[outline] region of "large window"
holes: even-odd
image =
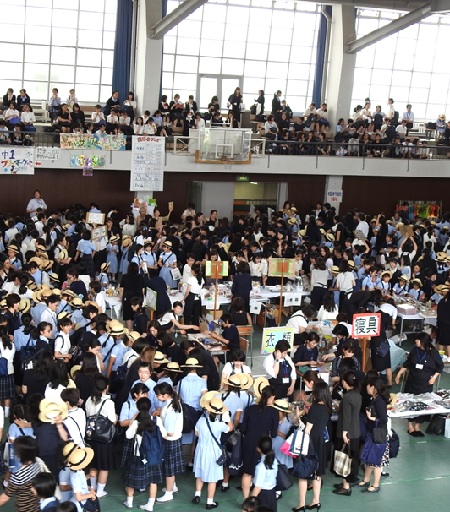
[[[82,102],[105,102],[111,94],[113,56],[116,22],[117,0],[27,0],[0,0],[0,5],[3,15],[0,25],[0,91],[6,95],[7,88],[12,87],[17,94],[20,88],[25,88],[33,101],[49,99],[52,87],[57,87],[62,100],[67,99],[70,88],[75,88],[77,97]]]
[[[244,103],[248,109],[258,94],[258,90],[264,89],[266,97],[266,110],[270,111],[273,94],[280,89],[293,111],[303,112],[311,100],[315,69],[317,35],[321,14],[316,4],[308,2],[261,0],[209,0],[207,4],[197,10],[164,37],[164,50],[162,84],[163,93],[171,99],[177,92],[185,102],[192,93],[200,103],[199,108],[207,108],[206,95],[200,92],[201,76],[221,75],[242,77],[242,88]],[[179,0],[168,0],[168,13],[179,5]],[[222,91],[221,97],[228,97],[239,84],[238,82],[226,92]],[[222,108],[227,108],[220,97]]]
[[[391,36],[357,53],[354,80],[352,107],[363,103],[365,97],[370,97],[373,109],[378,104],[385,108],[388,97],[392,97],[397,111],[402,115],[407,103],[411,103],[416,119],[434,120],[441,114],[445,114],[450,105],[449,94],[450,70],[445,49],[450,35],[450,17],[446,16],[434,15]],[[403,14],[387,11],[359,10],[357,17],[357,34],[358,38],[390,22]]]

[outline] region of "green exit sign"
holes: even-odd
[[[241,175],[243,176],[238,176],[236,177],[236,181],[241,182],[249,182],[250,180],[249,176],[247,176]]]

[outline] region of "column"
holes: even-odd
[[[330,126],[332,131],[335,131],[337,120],[341,117],[347,119],[352,109],[351,103],[356,55],[345,53],[345,45],[356,39],[355,20],[355,11],[354,7],[347,5],[333,5],[331,29],[331,34],[328,63],[327,83],[326,87]]]
[[[135,83],[135,91],[137,103],[137,110],[139,115],[143,114],[144,110],[148,109],[153,113],[157,108],[159,101],[161,86],[162,57],[163,45],[162,39],[150,39],[150,28],[162,19],[162,0],[140,0],[138,4],[138,23],[136,36]]]

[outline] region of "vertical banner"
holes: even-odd
[[[34,175],[35,165],[35,147],[20,147],[14,146],[11,148],[3,147],[0,149],[1,163],[0,173],[3,174],[26,175]]]
[[[165,155],[165,137],[147,136],[132,136],[132,157],[130,179],[130,191],[163,191],[163,186]]]

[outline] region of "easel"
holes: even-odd
[[[295,259],[279,258],[272,258],[269,263],[269,270],[268,272],[269,276],[277,277],[281,277],[281,284],[279,304],[278,312],[277,325],[281,324],[283,302],[283,298],[284,276],[295,275],[294,265],[295,267]]]
[[[215,290],[214,305],[213,320],[216,320],[217,305],[218,291],[218,282],[219,278],[223,277],[228,275],[228,262],[218,261],[206,261],[206,276],[210,277],[215,280]]]

